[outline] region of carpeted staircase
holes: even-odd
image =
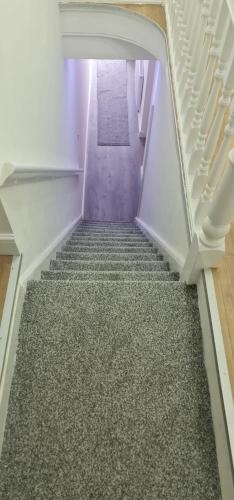
[[[121,500],[217,500],[221,498],[207,382],[203,361],[202,343],[196,289],[178,281],[177,274],[170,272],[168,264],[133,223],[96,223],[84,221],[75,231],[50,265],[50,270],[42,272],[42,279],[28,284],[21,322],[16,366],[12,386],[0,470],[0,499],[5,500]]]

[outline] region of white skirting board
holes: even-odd
[[[20,277],[19,273],[20,269],[21,257],[14,257],[8,285],[7,293],[3,315],[0,332],[0,337],[5,340],[0,345],[5,350],[0,359],[2,362],[0,368],[0,454],[3,441],[4,433],[10,390],[15,363],[21,315],[26,291],[27,283],[30,279],[39,279],[41,270],[48,268],[49,263],[53,256],[60,248],[64,241],[69,237],[75,226],[81,222],[82,218],[81,216],[70,223],[50,245],[45,249],[25,272]]]
[[[59,235],[56,239],[52,241],[50,245],[39,255],[20,277],[20,284],[25,287],[26,287],[28,280],[33,279],[40,279],[40,274],[41,270],[47,270],[51,259],[55,256],[56,252],[60,250],[61,245],[63,245],[65,240],[67,240],[70,234],[73,230],[76,225],[82,220],[82,216],[79,217],[72,221]]]
[[[218,462],[222,494],[222,500],[233,500],[234,496],[234,406],[225,352],[221,327],[219,317],[212,273],[212,270],[205,270],[201,275],[197,285],[199,308],[201,321],[203,341],[204,358],[208,380],[215,437]]]
[[[154,231],[154,230],[138,217],[136,216],[135,221],[138,226],[154,246],[158,248],[159,251],[165,258],[169,263],[172,271],[176,271],[180,273],[183,268],[184,262],[181,256],[171,247],[158,235]]]

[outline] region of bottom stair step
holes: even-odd
[[[179,277],[178,273],[174,273],[165,271],[153,271],[149,272],[125,271],[83,271],[78,272],[70,271],[44,271],[40,274],[43,280],[74,280],[101,281],[99,280],[107,281],[105,280],[112,281],[126,280],[133,281],[176,281]]]
[[[199,312],[195,290],[179,282],[126,282],[32,281],[28,286],[22,315],[15,370],[11,390],[0,467],[0,500],[98,500],[220,500],[221,497],[207,378],[204,364]]]

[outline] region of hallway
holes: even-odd
[[[126,67],[127,73],[127,91],[128,111],[129,145],[98,145],[98,126],[97,77],[97,71],[98,61],[93,61],[93,71],[91,91],[88,144],[85,198],[85,208],[84,215],[86,220],[113,221],[131,221],[136,216],[139,198],[140,180],[140,168],[142,164],[144,151],[144,142],[138,136],[137,112],[135,100],[134,77],[134,61],[127,61]],[[106,65],[110,64],[114,65],[114,61],[106,61]],[[120,62],[116,60],[116,65]]]

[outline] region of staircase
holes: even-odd
[[[204,366],[196,289],[178,281],[178,275],[171,272],[167,263],[134,223],[96,223],[83,221],[51,262],[49,270],[42,272],[41,281],[31,281],[28,285],[21,322],[17,358],[10,399],[0,470],[0,498],[6,500],[60,499],[73,500],[104,499],[161,500],[168,499],[204,500],[221,499],[208,388]]]

